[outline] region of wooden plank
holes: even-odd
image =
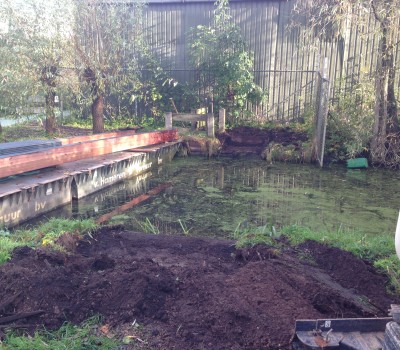
[[[101,216],[96,219],[96,224],[101,224],[105,222],[110,220],[111,218],[124,212],[131,208],[152,197],[153,196],[155,196],[166,189],[172,185],[169,183],[165,183],[159,185],[155,188],[151,190],[146,193],[141,195],[122,205],[118,207],[112,211]]]
[[[63,145],[68,145],[81,142],[85,142],[104,139],[108,138],[117,137],[127,136],[132,135],[136,133],[136,130],[129,130],[127,131],[120,131],[104,133],[92,135],[87,135],[79,136],[68,138],[64,138],[58,139],[61,143]]]
[[[1,317],[0,320],[0,324],[5,324],[10,323],[14,321],[26,318],[43,314],[45,312],[41,310],[37,310],[39,311],[27,312],[25,312],[17,314],[11,316]]]
[[[48,167],[59,165],[65,163],[126,150],[138,147],[174,141],[178,140],[178,133],[176,129],[174,130],[168,130],[145,133],[138,133],[128,136],[118,137],[100,140],[96,140],[84,143],[68,145],[42,152],[33,153],[28,155],[22,155],[9,157],[0,159],[0,178]]]
[[[180,114],[172,113],[173,121],[189,122],[198,121],[207,121],[207,114],[194,114],[178,113]]]

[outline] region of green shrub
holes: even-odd
[[[327,154],[332,160],[341,161],[356,157],[361,154],[369,151],[369,143],[373,133],[374,113],[374,86],[372,81],[366,77],[362,77],[359,83],[354,86],[351,91],[342,91],[336,98],[338,101],[331,106],[328,120],[326,145],[325,149]]]
[[[232,125],[236,124],[240,116],[246,113],[247,102],[256,105],[266,100],[266,93],[254,82],[253,61],[250,54],[247,50],[239,28],[232,22],[229,12],[229,0],[217,0],[212,23],[207,26],[201,25],[192,29],[191,34],[189,50],[192,65],[197,71],[197,91],[205,91],[205,97],[212,97],[215,105],[214,110],[221,108],[227,108],[227,122]]]

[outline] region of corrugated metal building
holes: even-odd
[[[298,117],[305,104],[311,104],[313,97],[311,92],[315,78],[313,71],[316,66],[317,55],[310,55],[306,57],[296,48],[297,42],[291,35],[287,35],[286,29],[289,23],[289,18],[294,2],[290,1],[267,1],[247,0],[247,1],[230,1],[231,14],[236,24],[241,28],[243,37],[254,56],[254,67],[256,82],[269,91],[269,104],[257,113],[267,114],[269,119]],[[164,67],[168,67],[179,81],[190,79],[194,76],[188,61],[187,44],[187,36],[189,29],[201,24],[209,24],[215,8],[214,1],[204,0],[150,0],[146,11],[145,20],[150,32],[150,45],[160,58]],[[299,70],[303,72],[287,72]]]
[[[230,0],[231,17],[240,28],[249,49],[254,54],[254,71],[257,83],[269,91],[269,102],[259,113],[270,119],[291,119],[299,117],[302,111],[314,103],[315,71],[319,71],[323,57],[327,57],[329,61],[328,74],[333,84],[346,77],[345,88],[349,89],[359,79],[361,71],[367,71],[372,78],[375,70],[378,40],[373,34],[376,23],[370,18],[367,26],[357,26],[347,21],[343,37],[339,40],[321,42],[318,46],[312,48],[304,43],[296,30],[288,28],[296,0]],[[150,46],[157,55],[165,68],[181,82],[194,78],[189,64],[187,46],[189,29],[201,24],[209,24],[215,8],[213,0],[148,0],[145,12],[144,25],[148,32],[148,39]],[[331,91],[331,98],[335,98],[338,90],[334,87]],[[129,2],[129,0],[113,0],[107,2]],[[396,60],[400,63],[400,56],[397,49]]]

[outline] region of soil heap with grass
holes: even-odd
[[[282,241],[279,247],[256,246],[249,249],[236,249],[233,241],[188,237],[152,235],[124,231],[122,227],[103,227],[99,231],[80,240],[66,233],[58,242],[67,252],[56,252],[45,247],[34,249],[23,247],[16,248],[10,261],[0,267],[0,320],[13,315],[33,314],[7,323],[7,326],[30,332],[40,329],[57,329],[66,321],[78,324],[94,315],[101,315],[107,331],[114,336],[129,337],[133,342],[124,349],[177,349],[181,350],[204,349],[290,349],[296,319],[387,316],[387,310],[391,303],[399,302],[399,298],[388,293],[385,286],[387,280],[367,263],[344,251],[309,241],[294,248]]]

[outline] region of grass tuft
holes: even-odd
[[[59,330],[52,332],[44,331],[38,331],[31,337],[21,336],[15,333],[7,333],[0,349],[9,350],[27,350],[29,349],[42,350],[105,350],[114,349],[118,344],[117,340],[98,335],[98,329],[101,321],[99,317],[94,317],[78,326],[68,323],[64,324]]]
[[[82,236],[98,227],[92,219],[80,220],[63,219],[57,218],[53,218],[34,229],[17,230],[11,233],[2,229],[0,232],[0,264],[4,263],[10,259],[12,251],[19,246],[28,246],[33,248],[46,245],[58,250],[62,248],[55,243],[58,238],[67,232],[75,235]]]
[[[312,240],[327,244],[352,253],[359,258],[369,261],[379,270],[385,273],[389,278],[390,283],[389,288],[390,290],[400,294],[400,261],[395,253],[395,249],[394,238],[392,234],[384,233],[377,235],[366,235],[360,232],[343,232],[339,230],[335,232],[316,232],[300,226],[295,225],[282,228],[282,234],[284,234],[292,245],[297,245],[307,240]]]
[[[298,245],[307,240],[312,240],[344,250],[352,253],[356,256],[370,262],[379,270],[383,272],[388,276],[390,283],[389,290],[394,292],[400,294],[400,261],[395,253],[394,238],[392,234],[384,233],[377,235],[367,235],[361,232],[343,232],[341,229],[334,232],[317,232],[301,226],[295,225],[283,227],[278,234],[273,226],[269,227],[265,226],[257,227],[253,227],[240,223],[233,234],[237,248],[250,247],[259,244],[263,244],[275,246],[278,245],[276,239],[280,234],[285,236],[290,244],[294,246]],[[305,256],[302,258],[310,258]]]
[[[141,229],[144,233],[149,233],[157,235],[160,234],[160,230],[156,223],[154,224],[152,223],[150,219],[146,217],[147,218],[143,221],[136,220],[137,223]]]
[[[254,227],[241,222],[236,228],[233,234],[233,239],[237,241],[235,245],[237,249],[238,248],[252,247],[259,244],[263,244],[273,246],[277,245],[276,239],[279,235],[276,231],[274,226],[269,227],[268,225]]]
[[[334,246],[343,250],[351,252],[359,258],[369,260],[375,260],[392,255],[395,250],[393,236],[389,234],[373,235],[366,235],[360,232],[343,232],[339,230],[334,232],[316,232],[300,226],[293,225],[284,228],[280,231],[287,237],[291,244],[297,245],[307,240],[312,240]]]

